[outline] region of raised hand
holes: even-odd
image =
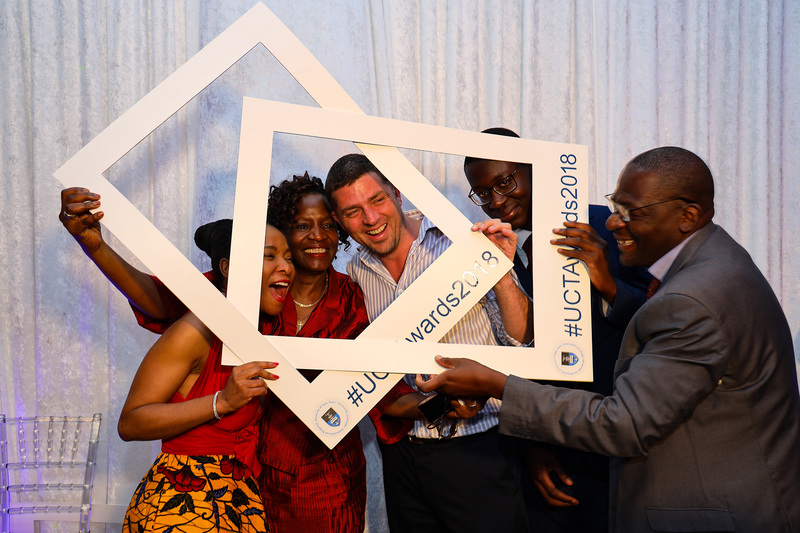
[[[488,238],[512,261],[516,252],[517,236],[509,223],[505,223],[497,219],[489,219],[476,223],[471,227],[472,231],[480,231]]]
[[[579,259],[585,263],[588,269],[591,283],[603,296],[606,301],[612,305],[616,294],[616,283],[610,269],[608,254],[608,244],[589,224],[576,222],[564,222],[565,227],[552,229],[554,233],[562,237],[550,240],[551,244],[564,247],[557,250],[563,256]]]
[[[100,248],[103,242],[99,221],[103,218],[103,211],[98,211],[92,214],[91,209],[96,209],[100,207],[100,196],[84,188],[76,187],[61,190],[61,208],[58,218],[64,226],[86,252],[90,256]]]

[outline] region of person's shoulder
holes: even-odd
[[[190,336],[198,336],[204,338],[209,344],[214,337],[213,333],[193,312],[189,311],[168,328],[166,334],[170,331],[173,330],[181,335]]]
[[[605,223],[611,214],[609,207],[605,205],[591,204],[589,206],[589,223],[598,233],[602,237],[607,240],[609,240],[608,236],[610,236],[611,232],[607,230]]]
[[[419,233],[416,240],[419,242],[423,242],[429,239],[437,241],[443,238],[447,239],[449,243],[449,238],[444,234],[442,230],[438,228],[433,221],[419,211],[415,210],[407,213],[419,213],[419,218],[414,218],[420,221]]]
[[[347,275],[337,271],[331,267],[329,270],[329,283],[332,288],[335,287],[337,291],[346,297],[349,296],[354,296],[363,300],[363,295],[360,286],[352,279]]]
[[[148,353],[166,354],[174,360],[199,360],[206,356],[215,338],[213,333],[193,312],[187,312],[167,329]]]
[[[413,210],[404,211],[403,213],[404,217],[409,218],[415,220],[421,221],[430,220],[418,209],[411,209]]]
[[[694,239],[681,251],[667,275],[665,289],[671,293],[686,295],[712,308],[727,312],[727,307],[751,307],[756,302],[761,302],[762,296],[774,294],[771,287],[746,250],[733,239],[723,228],[714,225],[702,229]]]

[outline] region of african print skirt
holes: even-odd
[[[265,520],[263,506],[257,484],[243,464],[233,456],[219,455],[190,456],[161,453],[135,491],[124,519],[123,533],[179,533],[222,532],[263,533],[269,530]]]

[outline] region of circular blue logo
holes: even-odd
[[[577,373],[582,369],[584,362],[584,357],[581,350],[576,345],[569,343],[564,343],[558,347],[554,353],[554,362],[559,372],[569,375],[573,375]]]
[[[318,427],[322,432],[330,435],[334,435],[340,432],[346,428],[348,424],[348,413],[344,405],[337,401],[333,400],[329,400],[321,404],[317,409],[315,416],[315,421]]]

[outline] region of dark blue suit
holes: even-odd
[[[589,223],[608,244],[608,253],[611,272],[616,280],[617,291],[613,307],[606,318],[603,313],[601,296],[592,287],[592,320],[593,382],[550,382],[558,386],[588,390],[609,396],[613,389],[613,372],[626,326],[634,314],[645,301],[645,292],[651,277],[645,269],[623,267],[619,262],[619,252],[613,235],[604,225],[611,211],[605,206],[589,205]],[[608,524],[608,457],[563,447],[536,444],[547,449],[556,456],[564,469],[574,482],[573,487],[568,487],[557,481],[556,486],[580,500],[579,506],[564,508],[552,507],[545,503],[527,476],[523,476],[523,487],[528,507],[531,530],[538,533],[591,532],[606,532]],[[531,295],[531,275],[515,256],[515,269],[524,289]]]

